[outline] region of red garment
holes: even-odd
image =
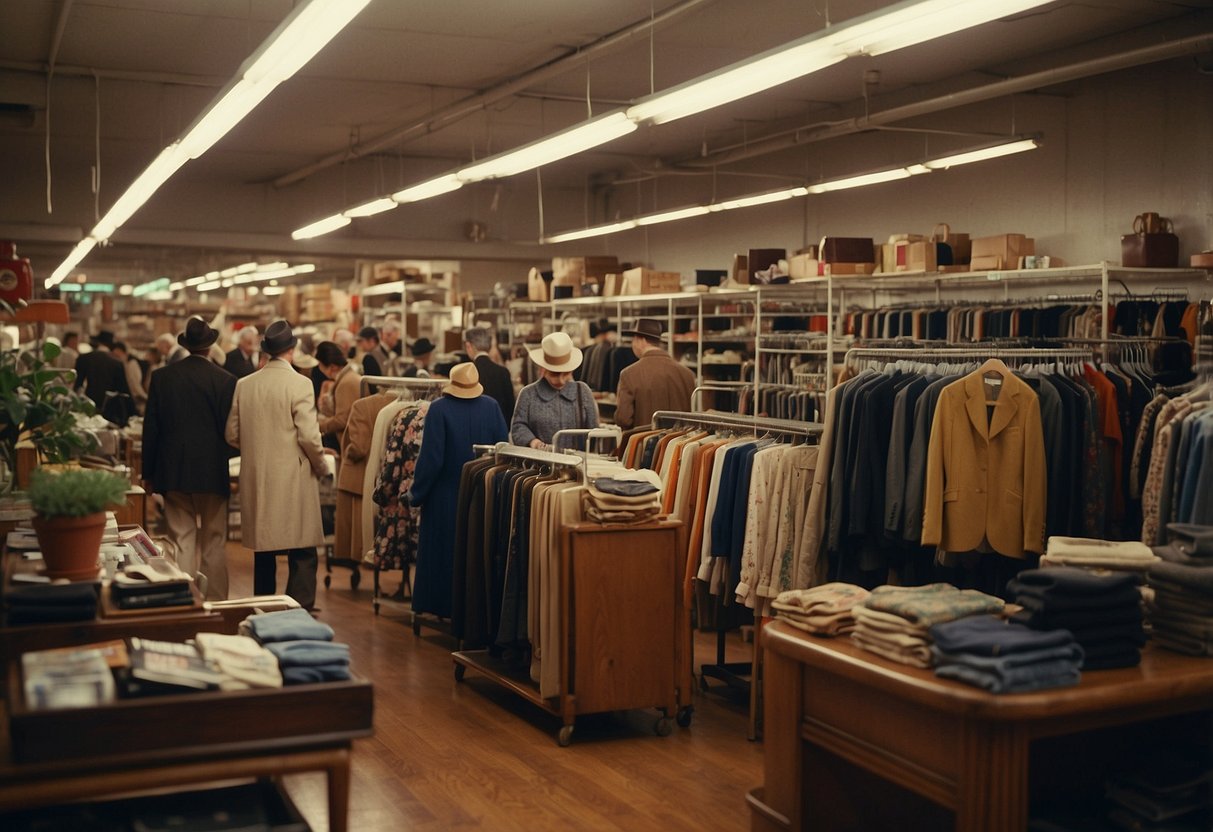
[[[1111,508],[1113,524],[1118,524],[1123,520],[1125,509],[1125,498],[1122,482],[1123,457],[1122,450],[1123,437],[1120,425],[1116,387],[1108,378],[1090,365],[1084,365],[1084,377],[1095,390],[1098,402],[1097,425],[1104,444],[1104,463],[1110,462],[1111,478],[1109,504]]]

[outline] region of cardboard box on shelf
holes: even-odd
[[[617,273],[619,269],[618,259],[614,256],[595,256],[591,257],[552,257],[552,271],[555,281],[559,281],[558,285],[578,285],[585,282],[586,277],[599,278],[611,273]]]
[[[873,242],[871,238],[859,238],[831,237],[827,236],[822,238],[819,248],[819,255],[821,260],[827,263],[866,263],[875,264],[876,260]]]
[[[612,273],[604,276],[603,281],[602,296],[607,297],[621,295],[623,280],[621,275],[617,273]]]
[[[811,278],[820,276],[823,272],[822,264],[818,261],[815,252],[808,254],[796,254],[788,259],[789,279],[794,280]]]
[[[894,252],[893,271],[935,271],[937,267],[936,242],[927,240],[917,241],[900,241],[893,244]]]
[[[1034,239],[1021,234],[1004,234],[985,237],[975,238],[971,241],[971,259],[970,268],[974,271],[1006,269],[1018,269],[1021,256],[1035,255]]]
[[[679,273],[657,271],[643,268],[635,268],[623,272],[623,288],[620,294],[631,295],[673,293],[681,290],[681,277]]]
[[[786,249],[765,248],[763,249],[749,249],[747,257],[747,272],[750,278],[748,282],[754,282],[753,274],[768,270],[772,265],[777,266],[778,262],[786,258]]]
[[[875,273],[876,267],[876,263],[824,263],[825,274],[834,276],[853,275],[871,275]]]
[[[950,265],[956,266],[969,264],[971,259],[971,241],[968,233],[953,233],[947,223],[938,223],[932,233],[931,238],[937,242],[945,243],[951,248],[952,260],[950,264],[940,261],[939,266]]]
[[[748,267],[748,255],[735,254],[733,258],[731,269],[731,276],[733,281],[740,284],[747,285],[751,282]]]

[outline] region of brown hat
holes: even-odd
[[[265,335],[261,342],[261,351],[273,356],[280,355],[295,346],[298,339],[294,336],[289,322],[280,319],[271,323],[266,330]]]
[[[574,346],[569,335],[562,331],[547,334],[543,339],[540,348],[528,351],[531,359],[534,363],[545,369],[558,373],[571,372],[581,365],[583,358],[583,352]]]
[[[632,327],[621,332],[622,336],[641,336],[656,341],[662,341],[664,338],[664,328],[659,320],[651,318],[638,318]]]
[[[188,319],[184,333],[177,336],[177,343],[191,352],[199,352],[205,350],[215,343],[219,334],[217,330],[209,326],[201,317],[195,316]]]
[[[451,370],[449,383],[443,387],[443,393],[451,396],[468,399],[478,398],[483,392],[483,387],[480,383],[478,370],[475,364],[470,362],[466,362],[455,365]]]

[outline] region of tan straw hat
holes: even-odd
[[[479,373],[474,363],[465,362],[456,365],[451,369],[449,383],[443,387],[443,393],[451,396],[468,399],[478,398],[483,392],[483,387],[479,382]]]
[[[534,364],[556,373],[570,372],[576,369],[581,365],[583,356],[582,351],[574,346],[569,335],[561,330],[547,335],[543,339],[540,348],[529,350],[529,355]]]

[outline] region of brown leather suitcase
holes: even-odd
[[[1170,233],[1141,233],[1122,236],[1122,267],[1177,268],[1179,260],[1177,235]]]

